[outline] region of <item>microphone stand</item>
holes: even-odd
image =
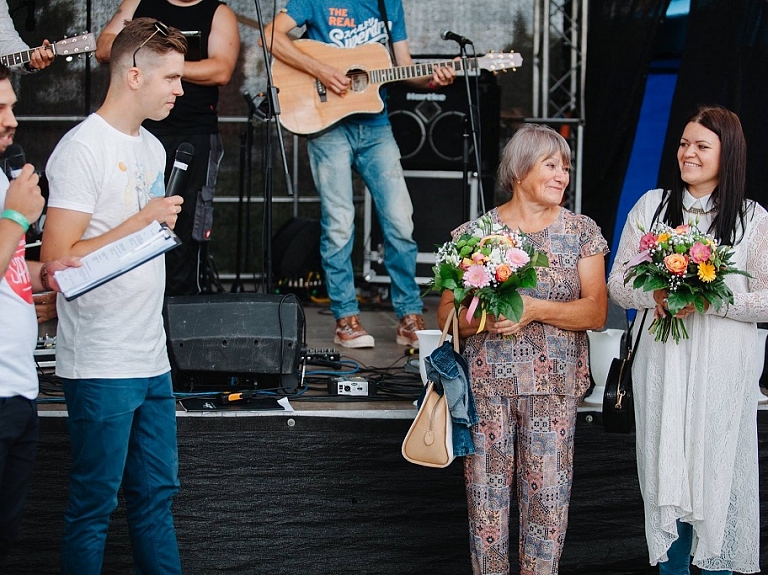
[[[238,199],[236,258],[235,271],[235,278],[230,289],[231,293],[241,293],[245,291],[243,283],[241,279],[242,245],[242,222],[244,198],[246,159],[246,145],[250,142],[249,134],[241,132],[240,137],[239,164]],[[246,92],[245,96],[248,101],[248,125],[246,130],[250,131],[250,127],[251,108],[249,95]]]
[[[269,55],[267,48],[267,39],[264,34],[263,17],[259,0],[254,0],[255,5],[265,67],[267,78],[267,85],[266,96],[270,113],[265,120],[274,119],[276,128],[288,195],[292,196],[293,192],[282,133],[281,126],[278,119],[280,114],[279,102],[277,97],[278,89],[274,86]],[[271,132],[267,130],[266,162],[265,169],[264,196],[264,242],[263,257],[265,272],[265,293],[272,293],[273,286],[272,251],[272,210],[271,206],[273,197],[271,136]]]
[[[476,169],[478,176],[478,190],[481,198],[484,198],[483,193],[481,168],[479,144],[477,132],[477,117],[471,91],[470,82],[470,71],[468,63],[468,57],[466,48],[467,44],[472,45],[474,55],[474,45],[462,37],[461,41],[456,40],[459,44],[462,63],[462,68],[464,72],[464,82],[466,91],[468,108],[469,128],[469,134],[467,134],[466,123],[465,127],[463,141],[464,148],[463,153],[463,181],[462,188],[464,212],[464,218],[466,222],[470,217],[469,195],[469,145],[468,136],[471,136],[474,153],[474,158]],[[479,81],[479,75],[475,78],[476,86]],[[485,211],[484,200],[482,203],[482,210]]]

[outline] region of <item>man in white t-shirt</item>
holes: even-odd
[[[165,273],[163,258],[156,258],[72,301],[58,299],[57,374],[63,379],[73,457],[68,506],[65,513],[62,559],[62,573],[80,575],[101,574],[106,535],[121,483],[124,491],[136,570],[143,573],[182,573],[170,504],[179,487],[175,408],[162,316]],[[64,136],[50,157],[46,170],[50,192],[42,249],[43,260],[69,255],[84,256],[155,221],[174,227],[183,199],[179,196],[164,197],[165,152],[159,141],[140,125],[146,119],[160,120],[166,117],[182,92],[181,81],[187,44],[181,32],[150,18],[133,19],[116,38],[112,50],[109,88],[103,106]]]
[[[33,167],[27,164],[11,184],[0,169],[0,286],[0,568],[19,530],[22,511],[35,461],[38,431],[38,422],[36,400],[38,393],[38,378],[33,354],[37,343],[37,326],[35,308],[32,297],[33,291],[58,287],[48,274],[66,267],[61,261],[48,264],[25,261],[25,234],[30,224],[38,219],[44,207],[44,202]],[[0,64],[0,155],[12,142],[17,124],[13,111],[16,97],[9,79],[10,70]]]

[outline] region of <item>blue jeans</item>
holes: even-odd
[[[666,562],[659,563],[660,575],[689,575],[690,571],[689,567],[691,562],[691,549],[693,538],[693,527],[688,523],[677,520],[678,539],[674,541],[667,552],[668,558]],[[701,575],[732,575],[732,571],[727,571],[723,570],[713,571],[702,569]]]
[[[118,490],[122,482],[126,502],[127,518],[137,574],[181,574],[178,548],[171,510],[172,499],[179,490],[175,408],[170,372],[156,377],[129,379],[96,379],[64,380],[73,463],[70,478],[69,504],[65,513],[62,555],[62,573],[74,575],[97,575],[101,573],[105,543],[111,514],[117,505]]]
[[[336,319],[359,314],[351,257],[353,248],[355,208],[353,203],[352,168],[361,176],[370,191],[376,210],[384,239],[384,262],[391,279],[391,297],[394,310],[398,317],[414,313],[421,314],[423,308],[418,286],[415,280],[417,245],[413,239],[412,205],[400,163],[400,153],[389,125],[372,126],[348,122],[342,123],[328,131],[308,139],[308,152],[315,185],[321,198],[321,236],[320,249],[327,289],[331,302],[331,309]]]

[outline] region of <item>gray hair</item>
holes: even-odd
[[[533,123],[526,123],[521,126],[504,148],[502,154],[498,171],[498,177],[500,185],[509,192],[513,192],[515,182],[523,179],[533,168],[535,164],[541,157],[560,156],[564,166],[570,169],[571,163],[571,150],[565,139],[551,127]]]

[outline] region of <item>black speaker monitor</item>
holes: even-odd
[[[283,375],[296,374],[300,360],[304,323],[304,315],[300,302],[292,296],[257,294],[217,294],[213,295],[166,297],[164,312],[165,327],[169,345],[169,354],[174,368],[182,371],[239,375],[270,374]]]

